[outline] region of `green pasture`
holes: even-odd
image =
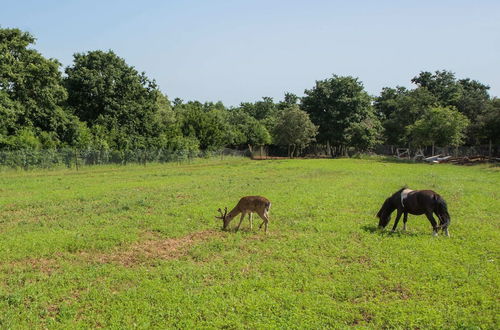
[[[489,165],[469,167],[402,163],[371,159],[280,160],[257,161],[236,158],[199,160],[189,164],[167,164],[85,167],[77,170],[0,171],[0,328],[86,328],[90,327],[135,328],[310,328],[342,328],[350,326],[401,328],[441,328],[498,329],[500,325],[500,194],[500,169]],[[404,185],[417,189],[433,189],[447,200],[451,218],[450,237],[433,237],[431,227],[425,216],[409,216],[408,231],[392,233],[378,230],[375,216],[384,199]],[[221,232],[221,220],[215,219],[219,207],[232,207],[244,195],[263,195],[271,200],[269,234],[250,229],[246,219],[239,232]],[[254,222],[258,225],[262,221],[255,215]]]

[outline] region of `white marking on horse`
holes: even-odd
[[[404,201],[407,197],[408,194],[414,190],[412,190],[407,188],[403,190],[402,189],[401,196],[401,203],[404,209],[405,205],[404,207]]]

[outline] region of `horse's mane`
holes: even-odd
[[[393,194],[393,195],[386,199],[381,208],[378,212],[377,215],[377,217],[381,217],[383,213],[388,212],[392,212],[393,209],[397,207],[393,205],[394,200],[394,197],[398,197],[396,198],[399,199],[399,197],[404,189],[406,189],[409,187],[406,185],[404,186]]]
[[[382,216],[383,212],[390,208],[390,202],[391,204],[390,198],[387,198],[384,202],[377,214],[377,217],[381,218],[380,217]]]
[[[404,189],[406,189],[409,187],[406,185],[404,186],[393,194],[391,197],[395,196],[396,195],[400,195]]]

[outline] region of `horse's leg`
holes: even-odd
[[[404,212],[403,225],[403,231],[406,231],[407,229],[406,225],[408,216],[408,212]]]
[[[237,225],[239,226],[237,226],[235,231],[237,232],[239,230],[240,226],[242,223],[246,214],[243,212],[242,212],[239,224]]]
[[[445,227],[442,225],[447,222],[446,221],[443,215],[440,214],[436,212],[436,214],[438,217],[440,221],[440,228],[441,228],[443,233],[448,237],[450,236],[448,230],[447,226]]]
[[[395,232],[399,221],[402,214],[403,213],[399,210],[398,209],[397,214],[394,225],[392,229],[393,232]]]
[[[438,236],[438,232],[439,228],[436,221],[435,220],[432,214],[432,212],[426,212],[426,215],[429,221],[430,221],[433,228],[433,236]]]

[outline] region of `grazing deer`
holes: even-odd
[[[220,217],[216,216],[217,219],[223,219],[223,225],[222,230],[226,230],[229,224],[237,215],[241,213],[240,221],[236,229],[237,232],[246,214],[249,214],[250,228],[253,229],[253,224],[252,213],[254,212],[258,214],[263,220],[259,227],[261,230],[262,225],[265,224],[265,232],[267,233],[268,230],[269,212],[271,206],[271,202],[267,198],[259,196],[247,196],[241,198],[237,205],[228,213],[226,206],[224,214],[219,207],[218,211],[221,215]]]

